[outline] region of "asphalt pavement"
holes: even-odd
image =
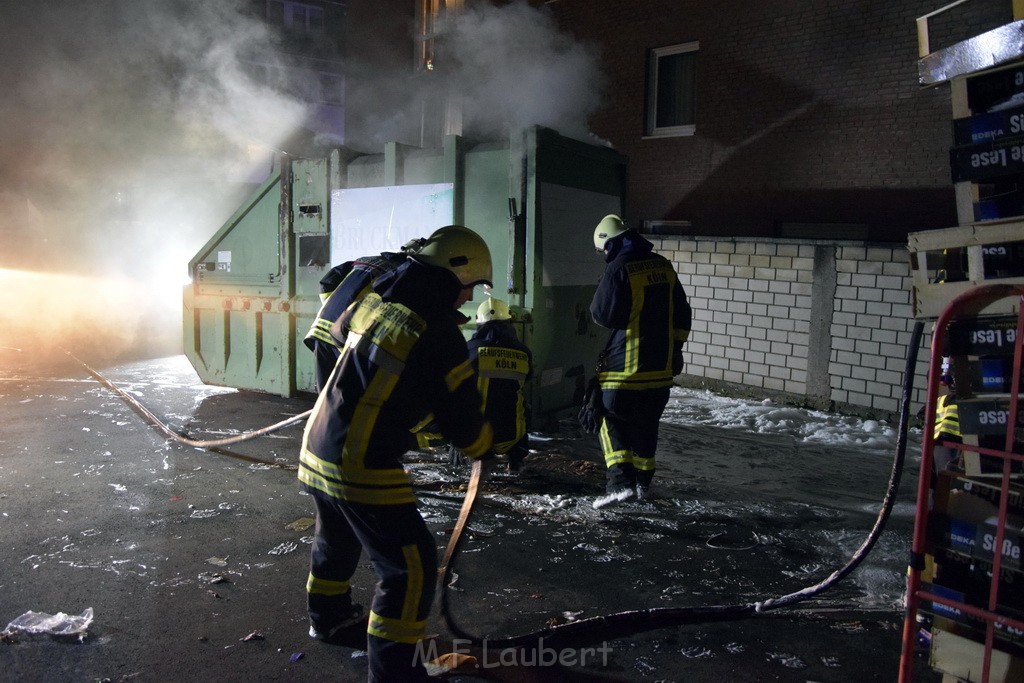
[[[366,655],[359,647],[331,646],[309,639],[304,590],[314,506],[295,484],[300,423],[259,438],[211,450],[169,438],[68,355],[36,356],[25,350],[0,348],[0,627],[30,612],[81,616],[91,609],[92,619],[81,635],[59,636],[13,632],[0,643],[0,679],[20,681],[365,681]],[[599,514],[588,503],[602,490],[602,465],[594,439],[569,426],[534,440],[526,474],[518,478],[493,473],[487,478],[450,585],[452,616],[459,628],[494,640],[624,610],[740,602],[793,590],[822,579],[874,521],[871,509],[842,516],[843,542],[825,550],[814,540],[836,523],[828,504],[776,499],[759,520],[725,513],[731,501],[759,496],[695,465],[680,467],[678,489],[642,506]],[[477,666],[449,680],[894,681],[899,666],[902,613],[898,605],[866,599],[871,583],[862,577],[824,599],[755,617],[654,628],[624,638],[614,632],[530,652],[474,649]],[[178,433],[200,442],[244,434],[308,411],[314,397],[289,398],[203,386],[182,356],[110,361],[92,366]],[[443,549],[457,514],[468,472],[449,465],[441,451],[412,451],[407,458],[428,524]],[[435,614],[436,653],[470,651]],[[353,581],[356,600],[368,606],[373,591],[373,571],[364,560]],[[663,440],[662,450],[678,449],[694,435],[676,427]],[[905,517],[890,524],[891,533],[908,537],[910,520]],[[940,680],[923,662],[914,667],[918,681]],[[722,430],[715,447],[745,449]],[[884,493],[884,472],[864,487]]]

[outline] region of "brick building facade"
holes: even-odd
[[[673,260],[696,309],[683,384],[780,396],[818,406],[886,415],[898,410],[908,343],[914,326],[906,234],[957,225],[956,203],[950,174],[951,108],[949,87],[919,87],[916,19],[941,7],[933,0],[779,0],[772,2],[665,0],[625,3],[608,0],[557,0],[545,3],[568,33],[599,45],[607,81],[604,107],[591,118],[592,131],[629,157],[627,221],[665,234],[652,236],[657,248]],[[668,137],[645,135],[649,59],[655,49],[679,44],[697,46],[693,134]],[[931,20],[931,49],[937,49],[1013,20],[1009,0],[975,0]],[[912,409],[917,411],[924,394],[925,359],[918,359]]]
[[[955,225],[957,212],[949,173],[950,107],[948,88],[921,89],[917,81],[917,41],[915,19],[943,5],[933,0],[778,0],[760,4],[736,0],[649,0],[625,3],[612,0],[558,0],[546,3],[566,31],[600,46],[602,66],[608,78],[603,108],[591,119],[592,131],[629,157],[628,219],[636,226],[645,221],[689,221],[692,235],[802,236],[903,243],[907,232]],[[651,138],[644,135],[647,59],[652,48],[697,42],[694,135]],[[975,0],[933,22],[933,49],[1011,20],[1009,0]]]

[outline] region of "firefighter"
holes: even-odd
[[[936,442],[942,441],[950,443],[962,443],[962,435],[960,430],[958,404],[957,383],[952,370],[952,359],[946,355],[942,360],[940,384],[947,388],[947,392],[939,395],[936,400],[936,411],[934,425],[933,437]],[[940,472],[955,464],[959,457],[958,450],[954,447],[936,444],[933,451],[934,473]]]
[[[320,393],[304,431],[298,475],[301,487],[315,500],[316,521],[307,586],[310,636],[333,643],[363,621],[362,608],[352,603],[349,583],[364,548],[379,579],[365,629],[371,681],[408,681],[426,678],[422,662],[416,660],[416,642],[424,635],[436,579],[436,542],[418,511],[408,475],[401,465],[401,456],[415,444],[412,432],[432,419],[443,435],[470,458],[485,456],[492,446],[492,428],[485,418],[464,339],[456,323],[457,308],[471,299],[474,286],[491,284],[491,262],[488,247],[476,233],[462,226],[445,226],[423,241],[420,249],[396,269],[376,280],[370,293],[332,324],[331,336],[344,342],[339,360]]]
[[[468,342],[469,355],[477,372],[478,387],[484,402],[484,412],[494,429],[494,453],[508,455],[508,473],[520,473],[523,462],[528,453],[527,414],[524,392],[525,381],[532,375],[532,354],[529,348],[519,340],[512,324],[512,314],[506,302],[489,297],[478,306],[476,317],[477,330]]]
[[[590,306],[593,321],[611,331],[597,368],[602,419],[598,421],[598,432],[607,472],[606,495],[598,497],[592,505],[597,508],[632,499],[647,497],[655,470],[655,456],[660,418],[668,400],[673,378],[683,370],[682,346],[687,341],[691,324],[691,308],[671,262],[653,251],[653,245],[614,214],[601,219],[594,232],[594,247],[604,254],[607,265]]]
[[[320,281],[321,295],[321,307],[304,340],[307,347],[313,352],[315,361],[315,386],[317,393],[321,391],[340,354],[340,343],[330,335],[330,328],[351,303],[360,299],[369,291],[374,280],[384,274],[392,271],[404,262],[409,254],[414,251],[420,240],[413,240],[403,246],[400,252],[383,252],[378,255],[361,257],[334,267]]]

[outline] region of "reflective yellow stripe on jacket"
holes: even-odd
[[[933,434],[934,440],[942,439],[944,434],[958,439],[963,438],[960,429],[957,402],[949,395],[944,395],[939,397],[936,408],[936,414]]]
[[[386,304],[377,294],[370,294],[353,314],[343,355],[358,354],[370,360],[374,365],[373,375],[359,399],[348,425],[339,465],[320,457],[309,448],[308,435],[312,419],[308,422],[301,452],[299,478],[301,482],[330,496],[352,502],[379,505],[414,503],[415,499],[408,476],[403,468],[367,468],[365,458],[381,409],[388,401],[399,379],[411,350],[426,327],[425,321],[406,307],[394,303]],[[321,393],[314,408],[314,414],[321,410],[326,396]]]
[[[599,372],[599,379],[603,389],[652,389],[672,386],[671,351],[674,341],[685,342],[688,331],[676,332],[672,327],[674,301],[673,292],[675,273],[670,263],[662,259],[649,259],[627,263],[625,269],[629,280],[631,293],[630,314],[624,333],[624,360],[621,369]],[[661,358],[650,358],[651,349],[646,349],[641,345],[642,333],[651,334],[653,330],[641,330],[648,291],[661,293],[668,298],[668,309],[663,322],[658,322],[664,326],[664,342],[655,346],[665,355]],[[640,372],[642,354],[647,368],[661,363],[662,367]]]

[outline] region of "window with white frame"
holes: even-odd
[[[324,23],[324,11],[322,7],[286,0],[267,0],[266,7],[268,20],[273,23],[282,25],[290,29],[301,33],[318,34],[323,33]]]
[[[695,133],[696,62],[699,43],[695,41],[649,50],[644,135],[650,137],[690,136]]]

